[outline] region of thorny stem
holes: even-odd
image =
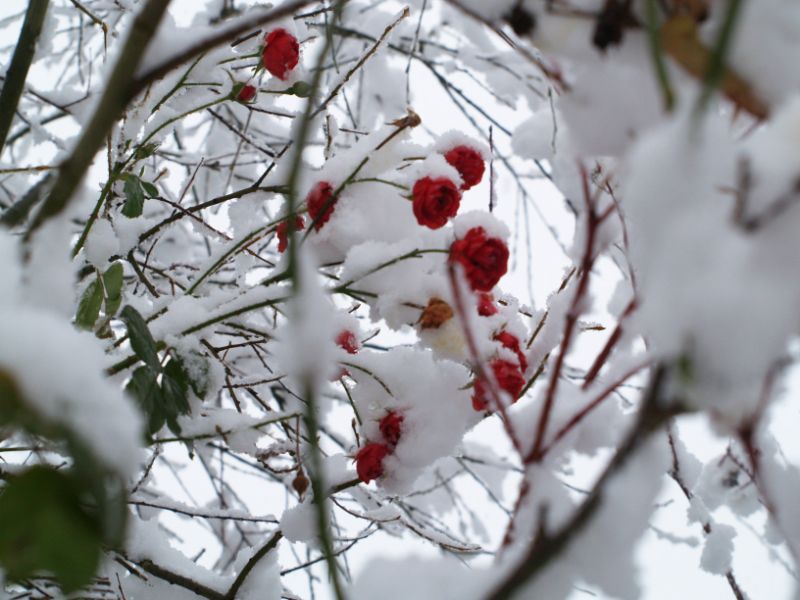
[[[325,501],[325,476],[321,450],[318,442],[319,426],[317,415],[316,391],[311,379],[311,374],[305,374],[304,395],[306,405],[305,420],[309,441],[309,446],[312,471],[310,475],[318,533],[328,568],[329,577],[337,600],[344,600],[346,596],[341,583],[329,525],[329,517]],[[324,44],[319,56],[310,87],[310,91],[297,133],[293,149],[294,153],[287,182],[288,193],[287,212],[288,219],[294,219],[298,184],[303,165],[303,155],[312,122],[316,113],[311,111],[320,89],[323,71],[321,67],[333,44],[333,34],[329,26],[326,31]],[[302,294],[302,279],[298,265],[300,258],[296,242],[297,234],[294,227],[289,227],[288,265],[287,270],[292,282],[294,300]],[[345,3],[340,1],[335,4],[333,23],[338,22]],[[309,315],[295,315],[296,318],[309,318]]]
[[[454,299],[456,312],[462,324],[462,330],[466,339],[472,362],[472,366],[478,380],[483,381],[488,389],[493,405],[499,412],[506,432],[516,451],[522,455],[522,445],[507,414],[506,407],[498,391],[493,372],[485,367],[481,359],[476,342],[469,324],[469,319],[464,300],[461,285],[457,277],[456,266],[451,262],[448,266],[448,276]]]
[[[573,334],[581,309],[581,303],[587,291],[594,258],[594,244],[598,221],[588,183],[588,174],[582,164],[580,167],[583,184],[583,190],[586,207],[585,211],[587,222],[586,240],[580,268],[580,274],[576,291],[566,318],[562,345],[551,374],[542,410],[537,424],[535,441],[531,451],[525,461],[530,461],[532,457],[539,454],[545,442],[545,437],[565,357],[571,345]]]
[[[661,40],[661,35],[658,20],[658,13],[656,4],[656,0],[646,0],[646,18],[649,47],[657,78],[661,88],[664,105],[667,112],[671,112],[674,106],[675,99],[666,64],[664,52]]]
[[[602,505],[607,484],[628,462],[651,436],[655,432],[667,421],[681,412],[680,406],[666,410],[659,405],[663,391],[666,367],[659,366],[653,372],[648,390],[643,399],[635,422],[585,500],[566,523],[553,533],[548,533],[543,522],[538,532],[517,566],[487,598],[487,600],[509,600],[523,585],[528,585],[550,564],[574,543],[580,534],[589,524]]]
[[[743,4],[742,0],[728,0],[728,7],[725,13],[722,25],[714,45],[709,65],[703,81],[703,91],[697,103],[696,110],[697,114],[703,114],[714,91],[718,88],[725,74],[725,63],[732,40],[735,27]]]

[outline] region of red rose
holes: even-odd
[[[343,330],[336,336],[336,343],[349,354],[357,354],[359,347],[359,343],[355,335],[351,331]]]
[[[491,364],[494,377],[499,387],[508,393],[512,398],[512,402],[516,402],[526,382],[518,366],[511,362],[500,359],[495,359]],[[487,410],[488,405],[486,398],[487,391],[485,382],[479,379],[475,383],[472,401],[474,410],[479,411]]]
[[[331,199],[333,195],[333,188],[331,184],[327,182],[319,182],[311,191],[306,199],[306,202],[309,214],[315,224],[314,226],[316,230],[321,229],[324,224],[328,222],[332,214],[338,198]]]
[[[446,161],[458,171],[463,181],[461,189],[467,190],[481,182],[485,169],[484,159],[481,154],[476,150],[467,146],[462,145],[452,149],[445,154]]]
[[[401,427],[405,417],[401,414],[393,411],[387,414],[379,423],[379,428],[385,442],[391,447],[396,446],[401,436]]]
[[[491,316],[498,313],[498,309],[494,302],[493,296],[488,293],[480,293],[478,300],[478,312],[480,316]]]
[[[284,29],[280,28],[272,31],[265,37],[265,45],[262,54],[262,60],[264,68],[274,76],[282,80],[286,80],[289,72],[298,64],[299,58],[299,44],[296,38]]]
[[[276,232],[278,240],[278,251],[282,253],[287,249],[288,245],[290,231],[289,230],[289,225],[290,219],[286,219],[277,225]],[[301,231],[304,227],[304,220],[302,216],[296,214],[294,221],[294,231]]]
[[[521,351],[519,338],[506,331],[502,331],[494,336],[494,339],[500,342],[502,346],[514,352],[518,358],[520,368],[523,373],[527,370],[528,363],[524,353]]]
[[[461,198],[461,193],[452,181],[442,177],[438,178],[424,177],[416,182],[413,187],[413,212],[419,224],[434,229],[440,228],[446,224],[449,218],[454,217],[457,213]]]
[[[250,84],[243,84],[239,90],[236,96],[237,101],[244,103],[248,103],[253,101],[255,99],[257,91],[256,87]]]
[[[377,443],[369,443],[360,449],[355,458],[358,477],[362,482],[367,483],[382,476],[383,472],[383,459],[391,452],[386,445]]]
[[[450,254],[450,261],[460,263],[465,271],[465,275],[472,289],[478,291],[490,291],[507,271],[509,252],[503,240],[496,238],[488,238],[483,227],[477,227],[469,230],[464,238],[458,239],[451,245]]]

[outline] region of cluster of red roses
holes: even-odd
[[[423,177],[416,181],[412,190],[412,210],[419,224],[436,230],[444,226],[448,220],[456,215],[460,205],[462,192],[480,183],[485,170],[484,159],[478,151],[465,145],[461,145],[453,148],[444,154],[446,161],[458,171],[462,180],[460,190],[452,180],[445,177]],[[306,198],[306,206],[315,231],[319,231],[330,219],[337,201],[334,188],[329,182],[321,181],[314,186]],[[287,249],[291,218],[281,222],[276,229],[279,253]],[[298,214],[293,220],[295,231],[303,230],[306,221]]]
[[[400,439],[404,418],[401,413],[394,411],[389,411],[382,419],[379,424],[379,430],[384,441],[368,443],[360,449],[355,458],[357,473],[362,482],[367,483],[378,478],[383,474],[383,460],[394,450]],[[337,336],[335,340],[336,344],[349,354],[356,354],[360,347],[357,337],[352,331],[344,329]],[[347,374],[347,369],[342,369],[338,375],[337,379]]]
[[[452,244],[450,252],[450,261],[460,264],[464,271],[465,276],[473,291],[478,292],[478,312],[480,316],[489,317],[499,312],[492,296],[489,292],[506,272],[509,255],[508,249],[502,239],[489,237],[483,228],[477,227],[469,230],[465,236]],[[516,363],[497,357],[489,363],[494,379],[499,387],[506,392],[516,401],[525,384],[524,373],[527,368],[527,360],[521,348],[519,338],[504,330],[494,335],[494,340],[517,355]],[[472,401],[474,410],[481,411],[488,409],[487,396],[488,382],[479,377],[475,383]]]
[[[355,456],[357,475],[362,482],[367,483],[380,477],[383,473],[383,462],[386,456],[390,455],[400,440],[404,418],[402,414],[391,410],[381,420],[379,424],[379,430],[383,439],[383,442],[371,442],[364,445]]]
[[[471,188],[480,183],[485,170],[484,159],[478,151],[465,145],[459,145],[446,152],[444,156],[445,160],[458,171],[463,181],[459,189],[453,181],[445,177],[423,177],[415,182],[412,191],[413,212],[419,224],[432,229],[438,229],[444,226],[450,218],[455,217],[460,205],[462,192]]]
[[[299,42],[293,35],[284,29],[279,28],[269,32],[266,36],[262,53],[262,66],[271,74],[281,80],[286,80],[289,74],[297,65],[299,61]],[[234,91],[237,100],[244,103],[252,102],[256,98],[257,88],[253,85],[248,83],[235,86]]]
[[[516,336],[506,331],[502,331],[494,336],[494,340],[498,341],[504,347],[515,353],[517,357],[517,363],[497,357],[491,361],[490,366],[494,378],[500,388],[509,394],[514,402],[517,400],[526,382],[523,374],[527,368],[527,360],[520,347],[520,341]],[[487,395],[487,383],[484,379],[478,378],[475,383],[472,404],[475,411],[483,411],[488,408]]]

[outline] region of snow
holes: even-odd
[[[469,230],[474,228],[481,227],[486,231],[488,237],[492,237],[499,238],[505,241],[510,237],[510,231],[508,226],[496,217],[491,214],[484,211],[475,210],[459,214],[453,221],[453,228],[456,238],[463,238]]]
[[[706,538],[701,558],[701,568],[710,573],[720,575],[724,575],[730,570],[734,546],[733,541],[736,535],[736,529],[729,525],[716,523]]]
[[[408,556],[399,558],[374,558],[364,566],[352,589],[353,600],[371,600],[375,598],[386,600],[405,600],[409,598],[438,598],[442,600],[478,600],[489,587],[489,578],[486,574],[466,567],[455,557],[447,556],[434,560],[427,558]]]
[[[99,219],[95,223],[90,231],[86,241],[85,249],[87,260],[98,269],[104,269],[107,263],[112,256],[119,254],[119,242],[110,221],[105,219]]]
[[[141,467],[141,416],[121,390],[130,368],[109,379],[102,370],[132,355],[119,320],[101,324],[93,336],[72,326],[82,291],[113,256],[134,252],[154,295],[138,275],[126,279],[122,296],[144,316],[155,339],[182,358],[193,380],[208,378],[209,390],[180,421],[183,436],[197,437],[191,449],[165,432],[154,446],[163,449],[134,495],[164,509],[136,508],[126,550],[134,561],[146,558],[222,592],[274,530],[273,520],[240,530],[232,518],[276,513],[286,540],[258,564],[237,596],[248,600],[303,594],[293,574],[281,581],[279,560],[295,566],[318,550],[314,506],[290,489],[299,465],[309,471],[309,442],[295,429],[309,382],[317,403],[326,485],[352,483],[358,447],[383,440],[378,424],[390,411],[403,414],[402,435],[375,482],[350,486],[327,505],[341,545],[364,535],[346,557],[355,577],[352,598],[481,598],[509,572],[540,528],[552,532],[569,521],[633,422],[649,364],[683,362],[691,368],[669,382],[668,391],[709,424],[703,435],[685,435],[682,418],[669,428],[689,501],[667,477],[673,459],[663,431],[654,436],[601,491],[597,513],[563,553],[517,595],[558,600],[583,590],[625,600],[648,596],[654,586],[640,575],[639,543],[704,543],[689,557],[720,584],[745,540],[721,516],[757,523],[772,552],[798,551],[800,474],[771,431],[773,398],[792,396],[792,385],[764,386],[781,360],[797,358],[794,338],[800,333],[796,188],[800,166],[800,77],[789,67],[800,46],[800,10],[787,0],[745,2],[727,62],[770,107],[770,118],[758,123],[717,95],[702,115],[693,108],[702,83],[668,57],[666,66],[678,104],[666,112],[644,30],[627,27],[621,44],[601,52],[591,42],[597,19],[525,0],[538,25],[530,36],[512,35],[504,19],[515,0],[461,2],[507,33],[516,47],[453,5],[412,0],[409,18],[310,124],[311,138],[302,155],[296,207],[302,213],[307,192],[323,180],[340,191],[331,219],[321,229],[298,237],[297,287],[287,280],[263,285],[290,264],[271,239],[275,219],[286,212],[285,194],[259,191],[175,221],[138,246],[139,236],[173,214],[173,206],[149,199],[140,219],[120,216],[123,192],[118,182],[75,261],[67,257],[107,175],[103,151],[69,210],[23,243],[0,231],[0,340],[0,371],[17,383],[29,411],[76,434],[107,467],[132,478]],[[157,183],[163,198],[187,207],[251,186],[284,185],[298,148],[272,160],[297,134],[305,99],[275,93],[310,77],[322,40],[323,13],[269,24],[294,31],[302,43],[302,62],[286,82],[253,70],[265,31],[235,47],[222,44],[199,60],[185,86],[155,111],[156,104],[181,80],[182,67],[152,85],[111,135],[108,162],[121,164],[144,138],[161,144],[161,153],[126,164],[125,171]],[[6,153],[3,166],[59,164],[86,122],[138,4],[122,0],[93,3],[112,29],[108,58],[102,53],[99,29],[84,19],[85,63],[57,56],[76,31],[72,12],[51,14],[39,52],[59,78],[32,78],[31,91],[63,104],[83,97],[67,127],[43,122],[51,110],[27,93],[19,109],[32,130]],[[507,411],[523,457],[530,450],[572,309],[582,313],[562,368],[544,439],[547,455],[524,467],[497,416],[479,415],[470,403],[478,362],[518,358],[493,338],[504,330],[519,339],[530,366],[524,376],[545,369],[528,393]],[[461,181],[442,153],[464,144],[491,158],[483,136],[494,126],[496,213],[483,211],[490,178],[465,198],[455,220],[435,232],[417,224],[409,198],[414,182],[425,175]],[[475,226],[508,243],[515,271],[494,294],[498,314],[478,317],[475,294],[462,288],[462,316],[448,278],[448,247]],[[216,0],[201,8],[176,2],[142,61],[139,74],[212,35],[263,17],[265,8],[238,2],[239,16],[212,23],[227,4]],[[323,79],[324,99],[366,49],[396,16],[399,2],[350,2],[341,23],[357,33],[336,38],[336,62]],[[568,261],[579,263],[588,236],[581,169],[605,221],[595,233],[596,262],[577,304],[578,271],[561,292],[555,290],[569,271],[550,236],[563,239]],[[108,560],[101,576],[120,575],[127,599],[195,597],[152,576],[144,582]],[[253,107],[228,102],[215,108],[231,128],[197,108],[229,91],[232,81],[251,81],[263,90]],[[606,363],[590,386],[582,378],[633,299],[637,303]],[[474,544],[495,550],[522,481],[530,488],[520,501],[508,544],[492,563]],[[433,298],[448,303],[456,314],[437,328],[421,329],[420,315]],[[29,189],[33,175],[4,173],[4,206]],[[733,440],[742,425],[753,426],[760,472]],[[710,48],[725,12],[713,3],[699,34]],[[530,159],[542,159],[558,189],[580,212],[576,221]],[[430,70],[440,73],[475,122],[461,118]],[[411,101],[425,122],[393,136]],[[362,343],[355,355],[338,348],[335,336],[347,329]],[[310,595],[325,596],[324,564],[313,566]],[[573,0],[569,8],[594,13],[610,5],[600,0]],[[413,536],[429,552],[405,558],[396,552]],[[522,271],[533,265],[531,301],[520,295]],[[406,93],[407,54],[424,7]],[[603,400],[555,443],[555,436],[598,398]],[[174,528],[169,509],[202,512]],[[430,549],[462,545],[462,556],[430,556]],[[520,49],[561,76],[552,82]],[[607,386],[635,371],[622,389],[607,394]],[[650,522],[669,511],[674,530]],[[477,357],[467,346],[465,326],[475,341]],[[633,3],[634,18],[643,23],[642,4]],[[602,335],[586,331],[595,322],[606,327]]]
[[[10,307],[0,307],[0,338],[14,341],[13,345],[0,345],[0,368],[18,385],[24,404],[44,421],[64,426],[79,436],[89,447],[101,463],[125,476],[131,476],[140,463],[141,418],[129,399],[123,396],[122,390],[104,376],[101,370],[107,359],[96,339],[89,334],[76,331],[71,324],[56,314],[38,308]]]
[[[538,159],[550,159],[555,154],[557,146],[555,135],[558,126],[559,116],[548,108],[538,111],[516,128],[512,140],[512,145],[514,152],[523,157]]]
[[[316,510],[311,502],[304,502],[284,511],[280,521],[280,528],[285,538],[291,542],[309,542],[313,540],[317,537]]]
[[[483,158],[485,162],[491,160],[491,154],[490,149],[487,144],[468,135],[458,130],[449,130],[439,135],[434,144],[434,149],[438,152],[443,155],[454,148],[460,146],[466,146],[477,151]]]
[[[438,459],[453,453],[464,434],[478,420],[470,402],[470,391],[463,389],[468,382],[469,373],[464,367],[451,361],[434,359],[429,351],[419,349],[398,347],[385,352],[362,351],[350,361],[359,368],[350,368],[351,374],[358,384],[351,393],[362,419],[361,436],[364,441],[381,441],[378,423],[390,411],[400,412],[404,418],[401,438],[393,454],[384,459],[385,476],[379,483],[388,493],[397,494],[409,491],[424,469]]]

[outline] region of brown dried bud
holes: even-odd
[[[424,310],[419,321],[421,329],[433,329],[438,328],[447,321],[453,317],[454,313],[452,307],[446,302],[439,298],[431,298],[427,306]]]
[[[297,493],[299,498],[302,500],[309,486],[309,480],[301,467],[292,482],[292,487]]]
[[[521,2],[517,2],[510,12],[504,16],[506,21],[511,27],[515,34],[521,37],[532,34],[536,27],[537,23],[535,14],[527,11],[521,6]]]
[[[412,128],[420,125],[422,121],[419,115],[411,109],[407,107],[407,114],[406,116],[390,122],[390,124],[398,128],[406,128],[410,127]]]

